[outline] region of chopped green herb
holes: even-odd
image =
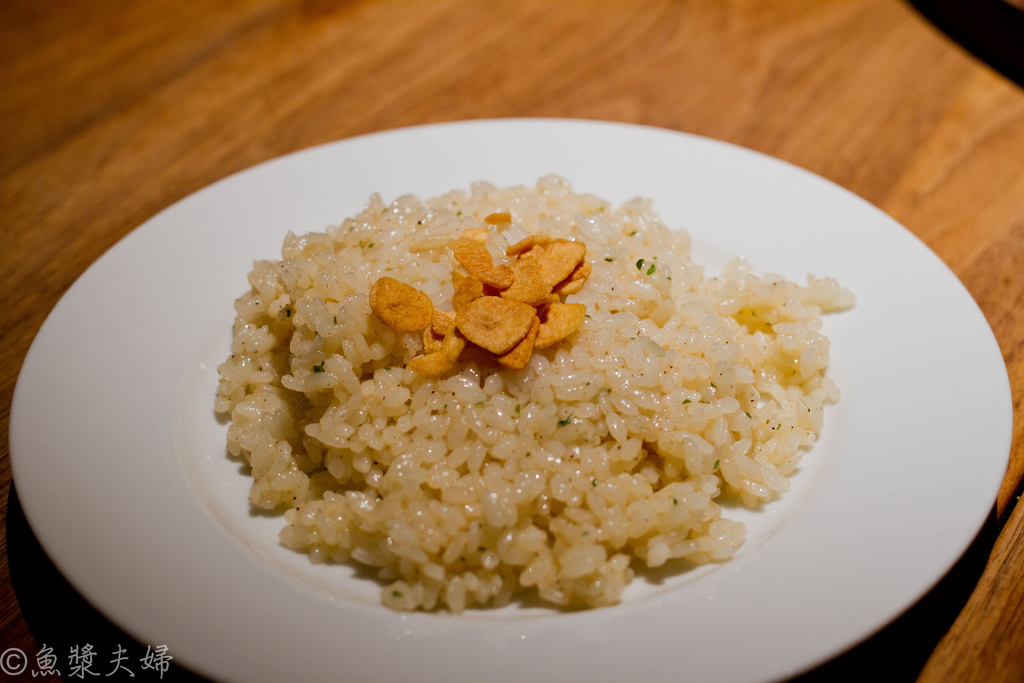
[[[521,411],[521,406],[520,404],[516,404],[514,409],[517,414],[519,414]]]
[[[396,589],[392,591],[392,596],[395,598],[401,598],[403,597],[403,593]]]
[[[678,499],[675,497],[673,497],[672,500],[674,505],[678,505]]]
[[[637,234],[637,230],[633,230],[633,231],[629,233],[629,236],[633,236]]]
[[[607,257],[604,260],[607,262],[613,262],[615,258]]]
[[[337,315],[335,315],[334,314],[333,319],[334,324],[338,324],[337,317]]]
[[[715,389],[717,388],[714,382],[710,382],[710,386]]]
[[[719,469],[720,461],[721,460],[717,459],[716,460],[714,464],[714,470],[718,470]]]
[[[387,366],[383,368],[385,371],[389,371],[393,368],[391,366]]]
[[[639,259],[636,263],[636,268],[641,271],[644,261],[644,259]]]
[[[751,414],[749,412],[745,411],[744,413],[748,418],[752,418]]]
[[[599,483],[599,481],[595,478],[591,481],[593,487],[597,487]]]
[[[686,404],[691,403],[691,400],[687,398],[688,399],[683,399],[685,400],[681,403],[683,404]]]
[[[650,275],[654,273],[656,269],[656,265],[652,264],[648,270],[647,271],[647,275]]]
[[[286,317],[290,318],[292,314],[292,310],[291,308],[287,308],[286,311]]]
[[[581,537],[586,537],[589,533],[589,531],[587,530],[583,530],[581,533]]]
[[[483,405],[486,403],[483,401],[479,401],[474,405],[481,406],[479,405]]]
[[[320,373],[325,371],[325,360],[320,361],[320,362],[313,366],[313,373]]]
[[[458,210],[455,215],[457,216],[461,216],[462,214],[462,210]]]
[[[573,419],[573,417],[570,413],[570,415],[565,418],[566,419],[560,420],[558,422],[558,427],[565,426],[571,423]]]
[[[367,245],[367,248],[372,248],[374,246],[374,242],[373,244],[372,242]]]

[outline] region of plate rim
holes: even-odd
[[[994,335],[970,294],[949,268],[913,233],[861,198],[831,181],[785,161],[735,144],[683,132],[628,123],[617,123],[583,119],[565,119],[536,118],[532,119],[479,119],[467,121],[454,121],[401,128],[394,128],[340,140],[296,151],[243,170],[219,180],[192,194],[185,197],[151,217],[129,233],[86,269],[50,312],[27,353],[16,383],[11,405],[10,434],[12,482],[16,485],[28,475],[18,473],[26,471],[30,467],[21,454],[32,437],[26,437],[23,428],[25,417],[25,395],[29,388],[23,381],[23,377],[31,378],[39,363],[37,342],[49,335],[52,327],[58,324],[64,302],[69,301],[93,278],[110,263],[109,254],[131,249],[144,229],[152,232],[159,223],[158,219],[201,194],[215,194],[230,183],[245,183],[246,174],[265,172],[273,164],[280,162],[294,163],[301,162],[305,155],[322,153],[326,150],[346,149],[355,144],[372,146],[376,141],[403,136],[430,135],[437,131],[457,131],[479,127],[504,128],[538,127],[589,129],[593,131],[618,130],[633,133],[661,135],[711,143],[715,146],[731,151],[754,155],[771,164],[781,164],[814,183],[823,182],[875,211],[889,223],[889,228],[898,227],[933,259],[942,266],[946,273],[971,301],[987,332],[989,346],[998,350]],[[892,612],[889,619],[861,632],[859,639],[818,658],[803,662],[800,669],[788,672],[789,676],[811,667],[868,637],[894,619],[935,585],[949,569],[967,546],[965,544],[933,580]],[[27,498],[34,495],[18,487],[19,496],[29,524],[50,556],[55,557],[49,546],[60,542],[53,539],[53,530],[44,530],[41,535],[37,525],[45,526],[51,522],[40,522],[39,501]],[[1005,386],[1001,392],[1006,398],[1002,405],[1009,416],[1003,452],[1008,460],[1012,435],[1012,401],[1009,389],[1009,380],[1004,363],[1002,375]],[[98,604],[90,587],[81,585],[82,579],[75,571],[55,559],[54,563],[76,589],[94,604]],[[990,504],[977,522],[971,537],[980,529],[1002,480],[1002,474],[992,488]],[[187,657],[182,660],[188,668],[203,671],[202,661],[192,663]],[[125,630],[132,633],[140,630],[129,625]],[[100,604],[97,611],[110,615]],[[995,422],[1007,422],[1005,414]],[[111,619],[124,626],[121,620]],[[1005,463],[1001,469],[1005,474]]]

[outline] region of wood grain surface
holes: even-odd
[[[937,591],[876,639],[805,677],[830,681],[853,671],[928,681],[1024,681],[1024,505],[1019,504],[1024,464],[1024,91],[964,51],[904,3],[893,0],[550,1],[424,0],[391,1],[259,0],[49,2],[6,0],[0,4],[0,333],[0,505],[7,515],[0,556],[0,651],[15,646],[35,656],[52,613],[27,607],[49,588],[10,579],[27,541],[11,486],[7,428],[14,385],[31,341],[61,294],[111,245],[153,214],[215,180],[283,153],[359,134],[429,122],[498,117],[568,117],[641,123],[704,135],[758,150],[818,173],[872,202],[914,232],[950,266],[976,300],[994,331],[1009,371],[1015,415],[1009,469],[967,575],[966,590]],[[900,649],[898,634],[919,622],[935,626],[912,654]],[[874,647],[885,647],[896,664],[872,662]]]

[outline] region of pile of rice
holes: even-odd
[[[838,388],[825,376],[830,344],[820,332],[820,313],[852,306],[853,297],[830,279],[810,277],[804,287],[773,276],[756,277],[742,259],[711,279],[689,258],[689,236],[666,227],[643,198],[616,207],[594,196],[575,193],[564,179],[551,175],[528,187],[501,189],[483,182],[427,201],[406,195],[387,205],[375,194],[361,213],[324,233],[286,236],[280,261],[258,261],[248,278],[251,289],[237,300],[232,355],[221,367],[216,411],[230,414],[228,450],[252,465],[251,506],[285,512],[281,542],[318,562],[351,560],[376,569],[384,605],[399,610],[500,606],[528,591],[557,606],[602,606],[616,603],[637,567],[724,561],[732,557],[746,534],[742,524],[723,518],[716,499],[727,495],[754,507],[789,489],[789,477],[822,427],[823,405],[839,400]],[[439,310],[452,308],[452,242],[499,210],[512,212],[512,226],[491,231],[486,243],[497,265],[506,261],[505,248],[532,233],[585,241],[593,272],[582,289],[566,299],[587,305],[587,317],[573,336],[534,354],[525,370],[511,371],[479,355],[460,362],[451,376],[427,380],[404,366],[423,349],[419,333],[396,333],[371,313],[367,291],[383,275],[423,290]]]

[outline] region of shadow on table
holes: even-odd
[[[137,642],[91,607],[67,582],[47,557],[29,528],[12,485],[10,492],[7,516],[7,548],[12,584],[26,621],[39,646],[47,645],[59,656],[57,667],[68,681],[68,652],[90,643],[97,654],[93,669],[103,681],[123,680],[138,682],[161,680],[155,670],[140,670],[140,662],[146,655],[148,646]],[[998,531],[994,510],[981,532],[960,560],[932,591],[894,622],[860,645],[796,679],[791,683],[808,683],[874,680],[887,681],[913,681],[974,590],[995,542]],[[111,676],[113,655],[120,646],[127,650],[125,664],[134,671],[134,678],[127,675]],[[173,665],[173,660],[162,681],[200,683],[205,680]],[[29,653],[30,662],[34,664],[36,653]],[[27,672],[23,680],[31,680]]]
[[[909,0],[909,4],[934,25],[975,56],[1024,88],[1024,11],[1002,0]]]

